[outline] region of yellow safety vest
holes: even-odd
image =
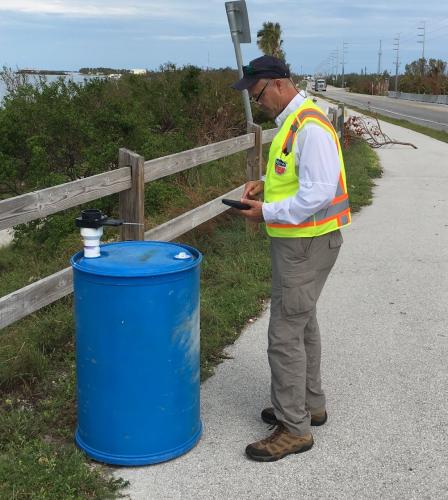
[[[296,136],[308,122],[319,126],[328,133],[337,145],[340,167],[340,176],[335,196],[329,205],[297,225],[269,223],[266,224],[267,232],[271,237],[313,237],[325,234],[350,224],[351,220],[344,163],[338,137],[331,123],[319,107],[310,99],[306,99],[299,108],[289,115],[272,142],[270,149],[264,188],[264,202],[276,202],[294,196],[300,188],[298,175],[296,169],[294,149]]]

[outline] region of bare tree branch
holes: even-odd
[[[347,147],[353,139],[363,139],[373,148],[378,148],[383,146],[392,144],[397,145],[405,145],[417,149],[417,146],[411,143],[398,141],[392,139],[382,130],[377,117],[374,117],[375,122],[368,118],[360,116],[350,116],[348,120],[344,123],[344,142]]]

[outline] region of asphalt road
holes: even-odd
[[[396,99],[389,97],[350,93],[338,88],[328,86],[326,92],[319,92],[323,98],[327,97],[333,99],[364,109],[370,109],[380,114],[399,119],[404,119],[411,122],[439,130],[448,131],[448,105],[423,103],[419,102]]]

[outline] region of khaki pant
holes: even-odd
[[[341,232],[337,230],[322,236],[311,238],[271,238],[272,283],[271,313],[268,334],[268,357],[271,370],[271,398],[277,419],[285,424],[289,431],[299,435],[307,434],[310,429],[310,412],[315,413],[325,410],[325,396],[321,386],[320,366],[321,354],[321,345],[319,328],[316,316],[316,304],[329,273],[337,258],[342,242]]]

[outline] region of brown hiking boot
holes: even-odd
[[[270,407],[262,410],[261,415],[262,420],[267,423],[271,425],[276,425],[278,422],[274,412],[274,408]],[[311,415],[311,426],[320,426],[324,424],[327,420],[328,416],[326,411],[321,412],[317,413]]]
[[[263,462],[271,462],[281,459],[290,454],[295,453],[301,453],[310,450],[314,444],[312,435],[310,433],[303,436],[300,436],[290,433],[282,423],[278,423],[275,430],[272,435],[267,438],[257,442],[250,444],[246,447],[246,455],[253,460]]]

